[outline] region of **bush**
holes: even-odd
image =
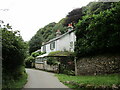
[[[74,67],[75,69],[74,62],[74,53],[73,52],[63,51],[57,51],[49,53],[49,55],[47,55],[51,57],[48,57],[47,58],[47,64],[52,65],[58,65],[59,67],[59,73],[69,74],[70,75],[74,75]]]
[[[31,55],[31,56],[36,57],[40,55],[39,52],[33,52]]]
[[[53,51],[55,52],[50,52],[48,56],[74,56],[74,53],[73,52],[65,51]]]
[[[50,52],[48,56],[52,56],[52,57],[48,57],[47,60],[47,64],[52,65],[58,65],[60,57],[59,59],[59,57],[62,56],[74,56],[74,53],[73,52],[63,51],[53,51],[55,52]],[[54,55],[55,57],[53,57]],[[58,57],[56,57],[57,55]]]
[[[16,79],[12,74],[7,73],[9,74],[3,74],[5,75],[1,78],[4,78],[2,82],[3,83],[2,88],[2,90],[8,90],[6,89],[12,90],[13,88],[17,88],[17,90],[21,90],[22,87],[23,89],[23,87],[27,81],[27,73],[25,72],[25,68],[24,67],[20,67],[22,68],[17,72],[20,72],[20,73],[19,76],[20,74],[19,78],[17,75]],[[21,73],[20,71],[21,71],[23,72]]]
[[[24,64],[25,54],[25,49],[26,51],[25,46],[25,44],[22,39],[21,36],[17,36],[16,34],[17,32],[8,31],[7,28],[0,29],[2,30],[2,63],[3,73],[6,72],[4,73],[8,72],[6,73],[10,72],[8,73],[14,72],[17,70],[15,69],[23,65]]]
[[[52,65],[58,65],[59,63],[58,58],[56,57],[48,57],[47,60],[47,64]]]
[[[24,60],[26,56],[26,45],[25,43],[19,34],[19,31],[14,31],[14,33],[11,29],[10,31],[11,27],[11,25],[10,27],[8,23],[7,25],[4,25],[4,28],[0,27],[0,32],[2,32],[2,84],[3,88],[11,88],[12,85],[13,87],[13,83],[17,83],[14,81],[18,81],[19,83],[20,79],[18,78],[23,77],[24,72],[25,74],[24,69],[25,71],[24,64]],[[26,80],[24,77],[24,81]],[[23,82],[22,87],[24,83],[25,82]]]
[[[40,52],[34,52],[30,55],[33,57],[37,57],[37,56],[45,54],[45,52],[38,51]]]
[[[26,68],[30,68],[35,67],[33,65],[35,61],[35,58],[32,56],[30,56],[26,58],[25,61],[25,66]]]

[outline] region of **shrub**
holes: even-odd
[[[28,68],[32,68],[33,66],[33,64],[35,60],[35,58],[31,56],[30,56],[26,58],[25,61],[25,66]]]
[[[44,52],[38,51],[40,52],[33,52],[31,55],[31,56],[36,57],[40,55],[42,55],[46,53]]]
[[[65,51],[53,51],[55,52],[50,52],[48,56],[74,56],[74,53],[73,52]]]
[[[30,55],[34,57],[35,57],[39,56],[39,52],[34,52]]]
[[[10,27],[9,24],[5,25],[4,24],[4,28],[0,27],[0,32],[2,32],[2,84],[3,88],[11,88],[11,86],[14,86],[12,84],[17,82],[14,81],[18,80],[18,82],[21,81],[17,78],[23,77],[23,74],[25,74],[24,69],[25,71],[24,64],[24,60],[26,56],[26,45],[25,43],[19,34],[19,31],[12,31],[11,29],[11,25]],[[23,87],[24,82],[22,85]],[[25,77],[24,80],[26,80]]]
[[[51,56],[47,58],[47,64],[52,65],[58,65],[59,67],[59,73],[69,74],[70,75],[74,75],[74,66],[75,68],[74,63],[74,53],[73,52],[63,51],[57,51],[49,53],[50,54],[47,56]]]
[[[47,60],[47,64],[52,65],[58,65],[59,63],[58,58],[56,57],[48,57]]]
[[[47,63],[50,65],[57,65],[59,62],[60,57],[59,59],[59,57],[62,56],[74,56],[74,53],[73,52],[63,51],[53,51],[55,52],[50,52],[48,56],[52,56],[52,57],[48,57],[47,59]],[[55,57],[53,57],[54,55]],[[59,56],[57,57],[55,56]]]

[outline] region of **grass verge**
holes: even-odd
[[[70,88],[75,88],[75,89],[82,88],[83,86],[84,89],[87,88],[85,89],[90,88],[119,88],[120,84],[120,78],[119,80],[120,74],[115,74],[107,75],[103,75],[89,76],[73,76],[62,74],[56,74],[56,75],[61,82],[62,82]],[[79,89],[81,90],[83,89]]]

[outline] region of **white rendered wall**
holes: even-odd
[[[67,34],[61,38],[55,41],[52,41],[55,42],[55,47],[52,51],[50,48],[50,43],[46,44],[46,53],[49,53],[55,51],[64,51],[65,50],[70,51],[74,51],[74,42],[76,41],[76,37],[74,32],[70,32],[72,33]],[[73,42],[73,48],[70,47],[70,42]],[[43,45],[41,48],[41,52],[43,52]],[[51,43],[52,43],[53,42],[51,42]]]
[[[76,40],[76,38],[74,32],[70,33],[66,35],[60,39],[56,41],[57,43],[56,47],[57,45],[57,51],[64,51],[65,50],[70,51],[74,51],[74,43]],[[70,42],[73,42],[73,48],[70,48]]]

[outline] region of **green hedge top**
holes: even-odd
[[[74,53],[73,52],[63,51],[56,51],[49,53],[48,57],[49,56],[74,56]]]

